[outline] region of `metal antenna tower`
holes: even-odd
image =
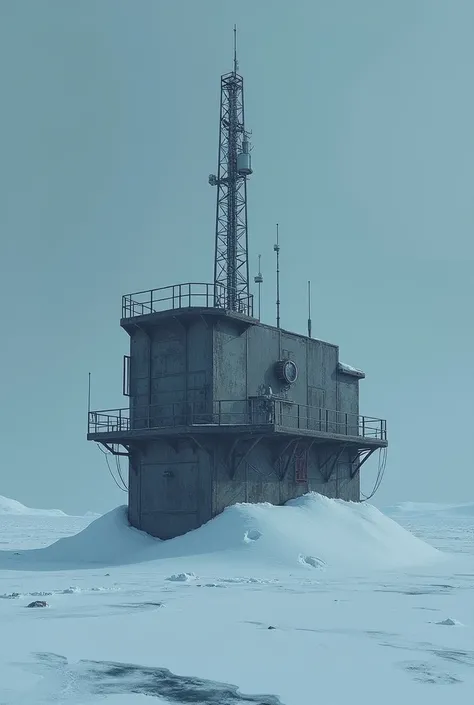
[[[236,29],[234,25],[234,54],[233,71],[221,76],[219,145],[218,154],[218,172],[209,176],[209,183],[217,188],[214,277],[215,287],[215,306],[251,315],[249,280],[247,216],[247,177],[252,173],[250,152],[249,133],[245,129],[243,79],[238,73],[236,38]]]

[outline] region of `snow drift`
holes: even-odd
[[[17,501],[0,495],[0,515],[13,515],[36,516],[67,516],[64,512],[58,509],[33,509],[26,506]]]
[[[61,565],[67,567],[129,564],[153,560],[186,558],[191,569],[198,557],[218,561],[223,555],[235,565],[296,568],[320,571],[329,568],[356,569],[390,569],[433,561],[442,554],[411,534],[371,505],[334,500],[312,493],[281,506],[266,504],[239,504],[229,507],[220,515],[195,531],[168,541],[160,541],[128,526],[125,507],[120,507],[99,518],[78,534],[64,538],[45,548],[25,551],[15,557],[9,552],[0,552],[1,567],[28,569],[38,569]]]

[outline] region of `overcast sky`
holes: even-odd
[[[313,282],[313,335],[339,345],[341,361],[363,368],[368,376],[361,384],[361,413],[387,418],[390,444],[386,477],[376,499],[379,506],[403,500],[466,501],[474,499],[474,470],[472,456],[474,380],[473,270],[474,260],[474,95],[472,87],[474,6],[470,0],[139,0],[0,0],[0,281],[2,337],[0,360],[2,373],[0,493],[37,507],[59,507],[69,512],[104,511],[126,499],[114,486],[99,448],[86,441],[87,375],[92,372],[92,405],[97,408],[122,407],[121,365],[129,340],[119,326],[121,294],[184,281],[212,281],[215,195],[206,178],[216,169],[220,75],[231,69],[233,23],[238,23],[240,69],[245,78],[247,126],[253,131],[253,175],[249,184],[249,219],[252,273],[256,273],[258,253],[262,253],[264,320],[274,322],[273,225],[280,222],[282,270],[282,326],[305,333],[307,279]],[[363,488],[369,492],[377,470],[374,463],[363,471]]]

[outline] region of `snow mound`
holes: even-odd
[[[331,499],[315,493],[290,501],[284,506],[276,506],[269,504],[239,504],[229,507],[220,515],[200,528],[181,537],[163,543],[158,547],[160,555],[171,557],[228,551],[260,564],[285,565],[289,567],[303,566],[307,570],[319,572],[327,567],[352,568],[394,568],[428,562],[442,555],[433,548],[411,534],[371,505]]]
[[[368,569],[396,569],[400,567],[432,562],[443,555],[411,534],[371,505],[331,499],[312,493],[281,506],[266,504],[238,504],[227,508],[223,513],[195,531],[171,540],[161,541],[130,527],[127,521],[126,507],[120,507],[102,516],[76,535],[63,538],[46,548],[24,551],[19,556],[7,551],[0,552],[1,567],[23,569],[27,567],[39,569],[59,564],[76,567],[94,564],[110,565],[131,564],[145,561],[169,559],[205,557],[210,560],[230,560],[236,565],[270,566],[304,570],[317,574],[332,568],[363,570]]]
[[[33,509],[26,506],[17,501],[0,495],[0,515],[14,515],[37,516],[67,516],[63,511],[56,509]]]
[[[74,566],[82,564],[120,565],[144,561],[156,556],[150,553],[150,549],[155,549],[159,541],[129,526],[127,518],[127,508],[123,506],[117,508],[93,521],[84,529],[76,535],[64,537],[44,548],[22,551],[18,557],[19,562],[25,559],[44,563],[55,564],[59,563]]]
[[[179,574],[174,574],[170,576],[166,579],[167,581],[176,582],[190,582],[196,579],[196,575],[193,573],[177,573]]]
[[[386,509],[389,514],[409,517],[411,515],[429,515],[433,516],[437,514],[440,516],[474,517],[474,502],[455,504],[446,504],[432,503],[414,502],[406,501],[392,506]]]

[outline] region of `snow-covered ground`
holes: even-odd
[[[474,684],[474,506],[402,504],[387,510],[396,522],[369,505],[349,504],[311,495],[279,508],[268,505],[236,505],[196,532],[162,543],[128,527],[123,507],[97,519],[8,510],[10,499],[0,507],[0,638],[0,704],[29,705],[56,703],[87,705],[102,702],[125,705],[144,702],[237,705],[252,703],[263,705],[343,705],[349,700],[366,705],[471,703]],[[47,608],[26,609],[33,600],[46,600]]]

